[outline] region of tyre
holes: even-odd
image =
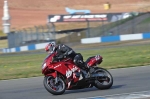
[[[54,78],[51,76],[47,76],[45,77],[44,78],[43,83],[46,90],[52,94],[55,95],[60,95],[64,93],[66,88],[66,86],[64,80],[62,78],[58,77],[58,82],[59,83],[55,84],[55,78]]]
[[[113,78],[109,71],[105,70],[107,69],[100,68],[96,68],[95,73],[98,73],[103,74],[103,77],[104,75],[106,80],[102,80],[102,78],[97,77],[95,81],[95,84],[94,84],[96,88],[103,90],[104,89],[109,89],[113,84]]]

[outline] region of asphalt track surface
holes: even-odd
[[[24,78],[20,79],[6,80],[0,81],[0,99],[73,99],[90,97],[101,96],[117,94],[127,93],[145,91],[149,91],[150,89],[150,66],[145,66],[141,67],[133,67],[129,68],[115,69],[109,70],[114,78],[114,83],[112,87],[110,89],[106,90],[99,90],[94,87],[92,88],[88,88],[84,89],[67,91],[62,95],[60,95],[56,96],[51,94],[46,91],[43,85],[43,75],[42,77]]]

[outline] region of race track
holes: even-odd
[[[43,85],[43,77],[38,77],[18,79],[12,80],[8,80],[0,81],[0,99],[73,99],[90,97],[101,96],[117,94],[128,93],[132,92],[149,91],[150,89],[150,66],[143,66],[145,67],[140,67],[134,68],[136,67],[125,69],[117,69],[109,70],[112,74],[114,78],[114,83],[111,89],[105,90],[97,90],[94,86],[94,88],[85,89],[77,90],[67,91],[62,95],[56,96],[52,95],[46,91]]]

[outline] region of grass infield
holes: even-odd
[[[103,61],[101,65],[98,66],[100,66],[107,69],[117,68],[128,67],[139,66],[150,65],[150,45],[142,45],[138,46],[128,46],[116,48],[99,49],[91,50],[77,51],[79,52],[84,56],[84,60],[86,60],[88,57],[99,54],[102,56],[103,56]],[[44,53],[40,54],[26,54],[8,55],[1,55],[0,58],[0,80],[8,79],[23,78],[39,76],[42,76],[41,69],[41,65],[43,61],[43,60],[47,55],[47,53]]]

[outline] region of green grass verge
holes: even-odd
[[[7,40],[0,40],[0,48],[4,48],[8,47]],[[7,35],[3,33],[1,29],[0,32],[0,37],[5,36]]]
[[[139,46],[131,46],[127,47],[111,48],[103,49],[78,51],[84,56],[84,60],[85,60],[89,57],[94,55],[99,54],[103,56],[104,60],[102,64],[100,66],[107,69],[114,68],[129,67],[134,66],[138,66],[149,65],[150,63],[150,45],[143,45]],[[22,54],[14,56],[12,55],[1,55],[0,58],[0,80],[18,78],[24,78],[28,77],[41,76],[41,66],[42,62],[46,55],[46,53],[42,53],[44,54],[34,54],[24,55]]]
[[[7,39],[5,40],[0,40],[0,48],[7,48],[8,47],[8,43]]]
[[[139,24],[146,24],[150,23],[150,17],[145,19]]]
[[[1,29],[0,31],[0,36],[5,36],[7,35],[3,33]]]

